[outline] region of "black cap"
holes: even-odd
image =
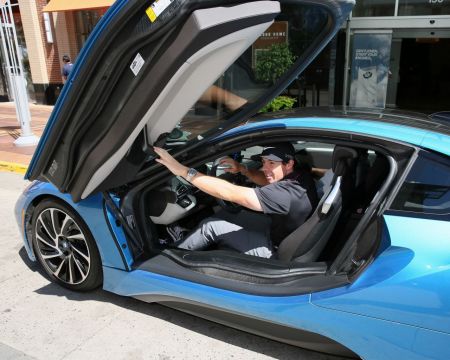
[[[295,160],[295,150],[292,144],[287,142],[279,143],[271,145],[273,146],[266,147],[263,151],[260,156],[267,159],[274,161],[281,161],[286,163],[290,160]]]

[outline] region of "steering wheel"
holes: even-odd
[[[222,165],[220,163],[223,159],[228,157],[220,157],[213,162],[212,166],[208,172],[208,175],[211,176],[218,177],[227,181],[233,184],[240,185],[241,183],[240,179],[241,175],[239,174],[234,174],[224,171],[230,168],[230,166],[226,164]],[[216,199],[219,206],[226,211],[232,213],[237,213],[242,210],[242,206],[232,202],[217,198]]]

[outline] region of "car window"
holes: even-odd
[[[332,166],[332,157],[335,144],[320,143],[316,142],[304,142],[300,141],[294,144],[296,151],[296,159],[299,164],[307,164],[313,168],[330,169]]]
[[[441,156],[423,151],[419,155],[393,203],[390,209],[418,213],[444,215],[450,214],[450,160]]]
[[[186,142],[196,138],[200,139],[209,130],[218,127],[242,107],[256,102],[272,89],[282,77],[298,66],[304,60],[303,56],[314,47],[314,43],[324,31],[329,20],[329,15],[323,7],[313,4],[294,4],[282,4],[281,12],[270,27],[235,61],[197,101],[179,123],[175,134],[167,139],[169,147],[171,142],[175,143]]]
[[[241,151],[242,161],[242,163],[247,163],[255,160],[255,156],[257,156],[261,154],[264,148],[263,146],[254,146],[250,147]]]

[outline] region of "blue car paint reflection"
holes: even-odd
[[[445,287],[439,286],[450,281],[450,254],[448,250],[450,243],[450,223],[446,221],[402,217],[389,215],[384,217],[391,241],[391,246],[384,251],[364,273],[349,288],[344,291],[337,289],[319,293],[313,295],[313,302],[321,306],[329,307],[338,310],[361,314],[442,332],[450,334],[450,316],[446,317],[442,314],[450,314],[450,299]]]

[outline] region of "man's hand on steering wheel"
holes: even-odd
[[[225,172],[234,174],[241,173],[246,170],[245,166],[244,166],[235,160],[229,157],[225,157],[220,160],[219,164],[223,169]]]
[[[218,175],[217,170],[223,171],[222,176],[218,176],[233,184],[240,184],[242,181],[240,173],[244,167],[240,163],[229,157],[224,157],[216,160],[213,165],[208,175],[216,177]],[[217,203],[225,210],[231,213],[238,213],[242,208],[242,206],[232,202],[226,201],[220,198],[216,198]]]
[[[220,165],[221,159],[217,159],[214,163],[208,175],[205,175],[193,169],[194,174],[189,176],[190,169],[177,161],[165,150],[158,147],[153,147],[154,151],[160,156],[155,160],[159,163],[167,167],[174,175],[183,177],[200,190],[218,199],[218,202],[224,202],[222,205],[226,210],[236,212],[243,206],[249,209],[257,211],[262,211],[261,205],[253,189],[238,185],[233,181],[227,181],[224,179],[216,178],[216,171],[220,170],[224,171],[231,167],[233,171],[238,168],[235,163]],[[233,205],[233,209],[228,209],[228,204],[238,204],[237,208]],[[234,177],[238,178],[242,176],[229,173]],[[229,160],[224,161],[229,163]]]

